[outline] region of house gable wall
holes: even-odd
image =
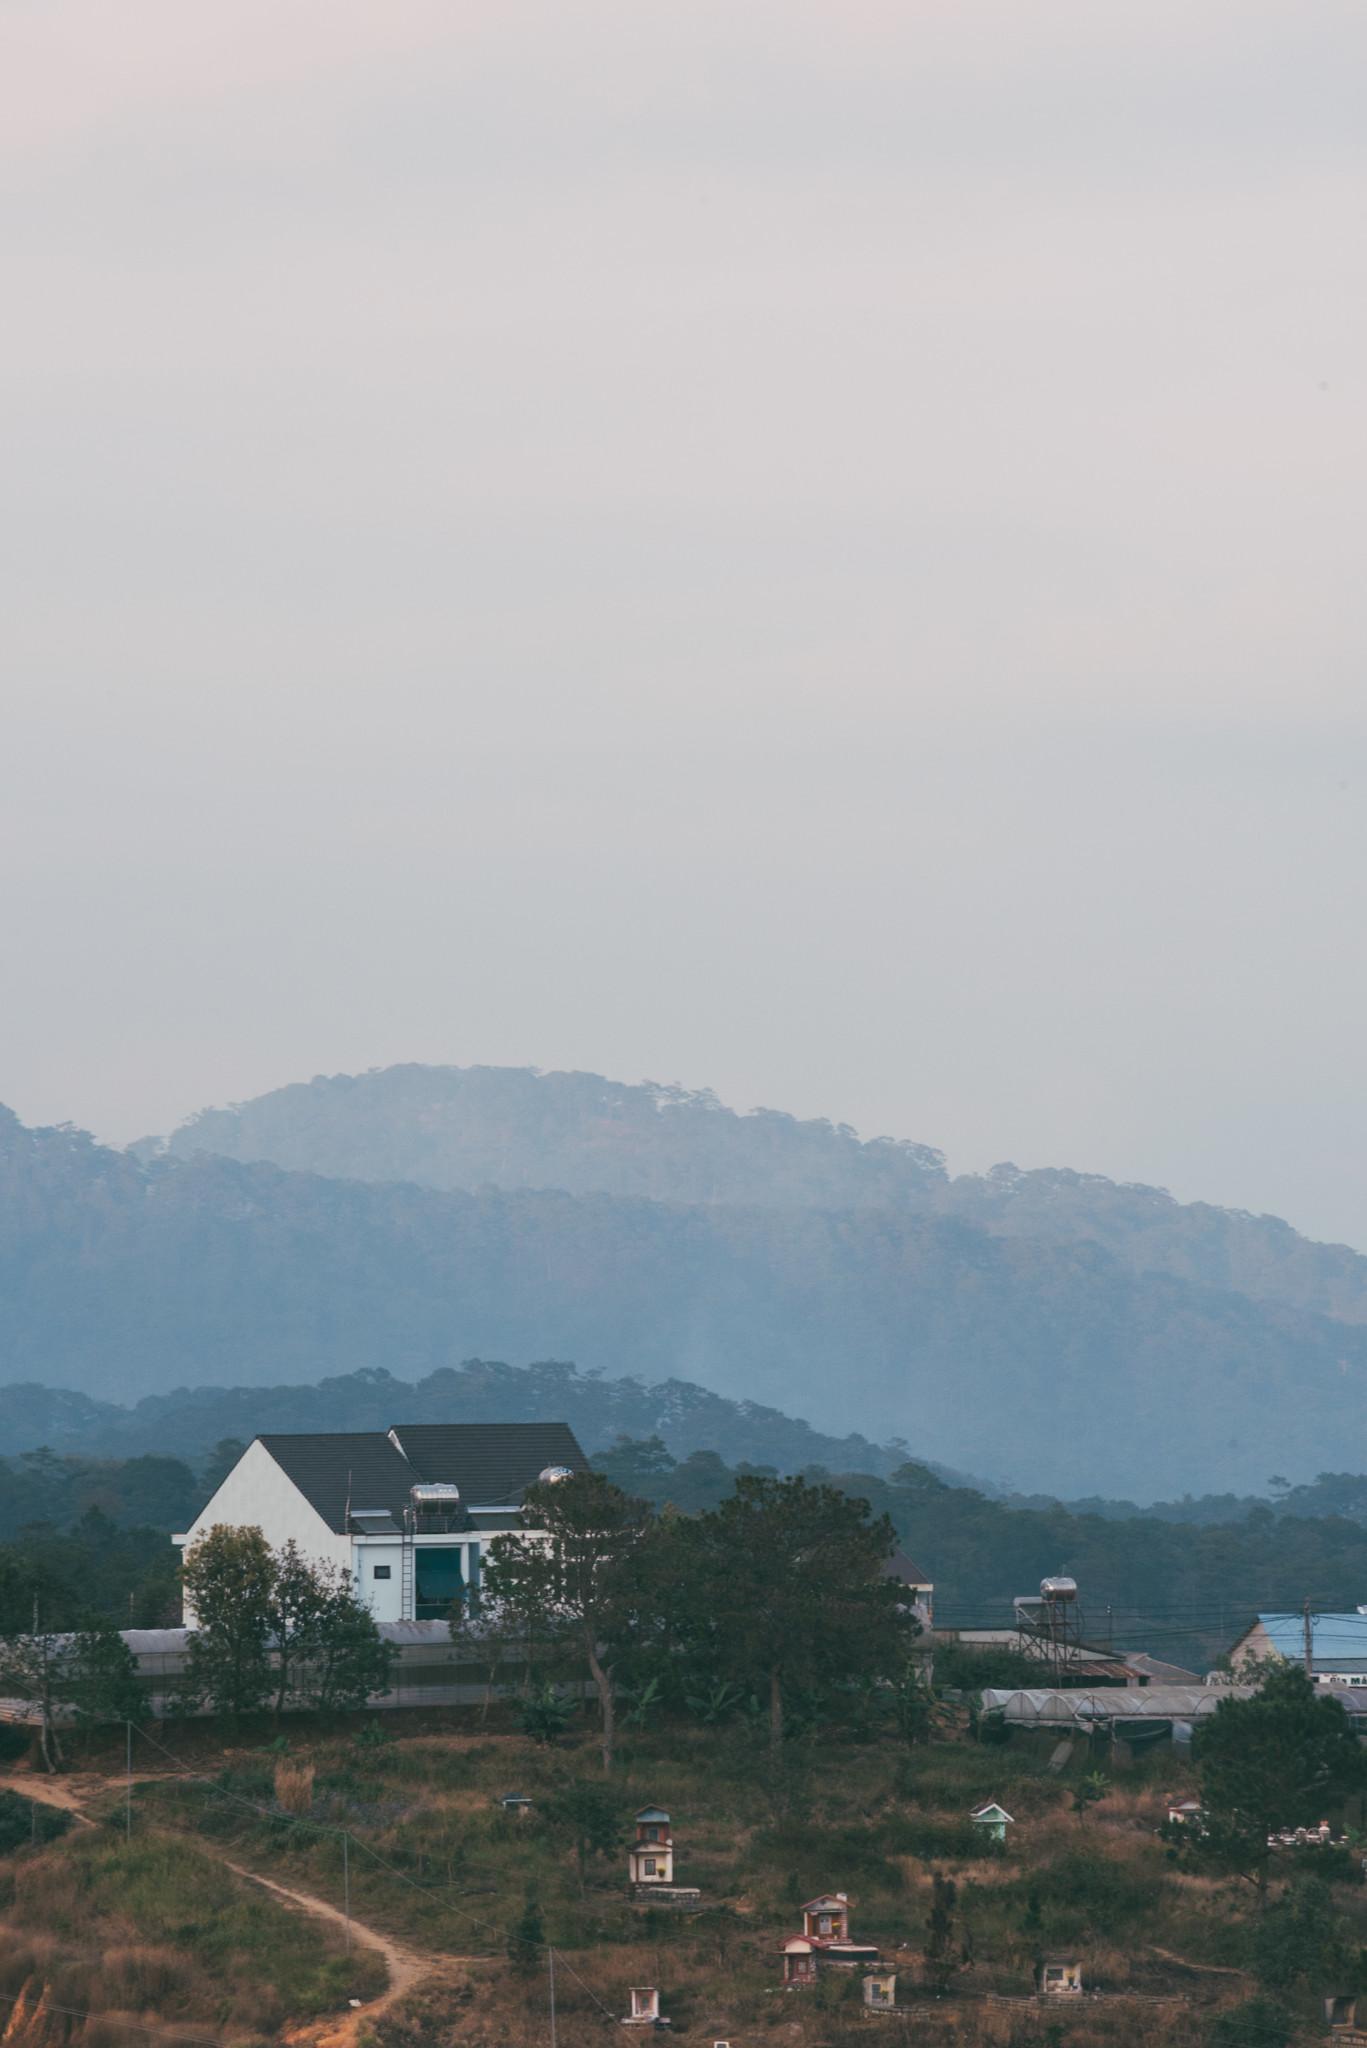
[[[267,1542],[276,1551],[292,1539],[309,1558],[352,1568],[352,1538],[333,1531],[257,1439],[252,1442],[185,1534],[173,1540],[187,1548],[214,1527],[260,1527]],[[184,1618],[186,1626],[194,1626],[194,1615],[187,1601]]]

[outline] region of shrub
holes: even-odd
[[[32,1730],[12,1723],[0,1723],[0,1762],[8,1763],[20,1761],[28,1754],[32,1746]]]
[[[184,1959],[171,1949],[149,1945],[131,1945],[104,1950],[100,1968],[101,1995],[107,2003],[121,2010],[141,2011],[159,2008],[175,1995],[184,1992],[192,1974]]]
[[[946,1859],[976,1860],[997,1846],[985,1840],[984,1831],[967,1819],[912,1816],[896,1816],[886,1822],[880,1832],[880,1840],[890,1853],[910,1855],[923,1860]]]
[[[8,1854],[33,1842],[44,1843],[55,1839],[65,1832],[70,1824],[70,1816],[63,1810],[28,1800],[10,1791],[0,1789],[0,1854]]]
[[[1071,1935],[1092,1931],[1105,1934],[1121,1932],[1153,1910],[1165,1880],[1092,1850],[1078,1849],[1067,1853],[1035,1875],[1030,1888],[1042,1911],[1046,1925]]]
[[[575,1712],[575,1703],[567,1698],[551,1683],[544,1683],[533,1691],[520,1704],[518,1718],[523,1733],[544,1744],[553,1743],[564,1733]]]
[[[1288,2014],[1275,2000],[1262,1996],[1256,1996],[1235,2007],[1226,2009],[1215,2017],[1206,2035],[1207,2048],[1287,2048],[1292,2038],[1292,2023]]]

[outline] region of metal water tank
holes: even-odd
[[[1077,1581],[1069,1576],[1044,1577],[1040,1585],[1040,1597],[1047,1602],[1060,1603],[1076,1601],[1078,1593]]]
[[[572,1468],[562,1465],[552,1465],[543,1469],[538,1476],[537,1484],[557,1484],[574,1476]]]
[[[428,1512],[453,1510],[459,1507],[461,1500],[461,1493],[458,1485],[446,1482],[424,1482],[414,1484],[410,1490],[410,1503],[415,1510]]]

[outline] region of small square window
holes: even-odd
[[[374,1565],[373,1570],[373,1577],[377,1580],[390,1580],[392,1569],[390,1565],[384,1565]]]
[[[656,1859],[653,1857],[646,1857],[643,1862],[644,1875],[651,1876],[656,1875]]]

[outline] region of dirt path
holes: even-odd
[[[1210,1974],[1239,1978],[1245,1977],[1248,1972],[1228,1966],[1218,1966],[1200,1963],[1186,1959],[1169,1950],[1155,1945],[1150,1947],[1149,1953],[1163,1960],[1195,1973]]]
[[[454,1968],[488,1958],[437,1953],[423,1954],[353,1916],[348,1923],[352,1942],[379,1953],[384,1961],[389,1979],[385,1990],[354,2011],[291,2031],[289,2039],[298,2048],[354,2048],[361,2028],[403,1997],[418,1981],[444,1976]],[[69,1813],[77,1823],[91,1828],[99,1825],[82,1809],[91,1798],[124,1789],[125,1778],[75,1774],[58,1777],[35,1773],[0,1774],[0,1788]],[[319,1896],[288,1887],[272,1878],[234,1862],[207,1841],[200,1844],[205,1853],[214,1855],[239,1879],[267,1891],[289,1907],[346,1932],[348,1924],[344,1911]]]
[[[106,1789],[101,1779],[88,1780],[83,1792],[79,1788],[79,1780],[65,1777],[56,1777],[34,1774],[0,1775],[0,1789],[11,1791],[33,1803],[51,1806],[68,1812],[82,1825],[92,1827],[97,1824],[83,1811],[82,1800],[92,1792]]]
[[[384,1991],[348,2015],[290,2033],[294,2043],[311,2042],[318,2048],[346,2048],[357,2039],[361,2023],[368,2023],[407,1993],[419,1980],[433,1976],[462,1959],[440,1955],[424,1956],[379,1930],[352,1919],[349,1924],[344,1911],[317,1896],[288,1887],[271,1878],[224,1858],[224,1867],[243,1880],[264,1889],[290,1907],[344,1931],[349,1930],[352,1941],[379,1953],[385,1962],[389,1981]]]

